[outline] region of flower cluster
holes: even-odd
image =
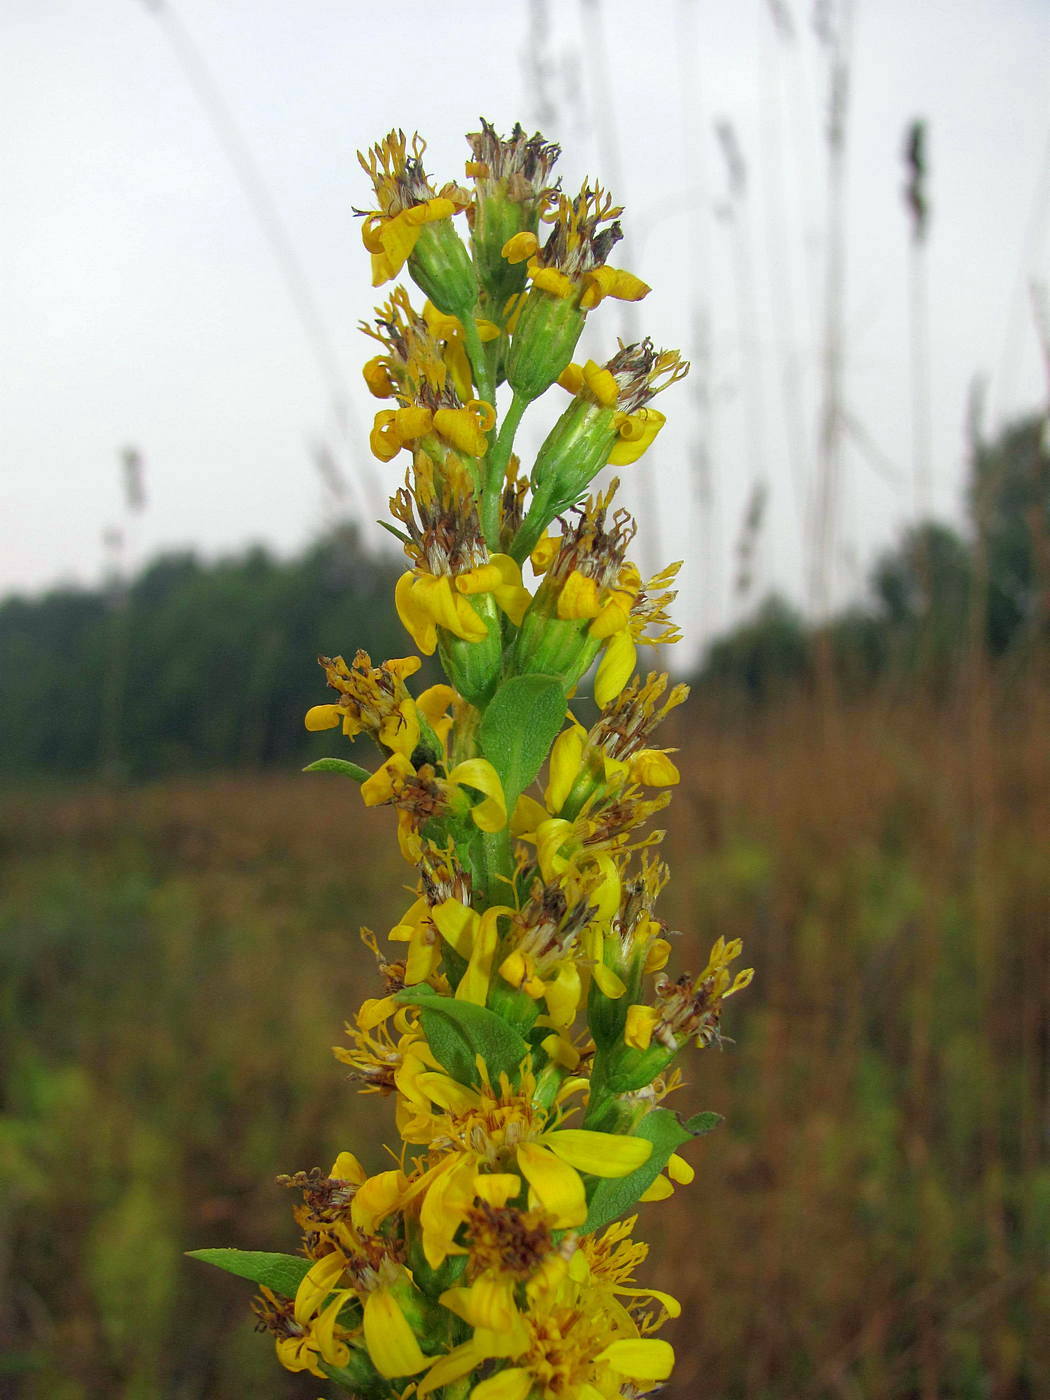
[[[455,1400],[616,1400],[642,1396],[672,1373],[673,1350],[653,1333],[680,1310],[675,1298],[634,1281],[647,1248],[631,1239],[635,1203],[662,1199],[694,1175],[679,1149],[712,1125],[713,1114],[685,1120],[662,1102],[681,1082],[674,1061],[684,1046],[717,1043],[722,1004],[752,977],[730,970],[742,947],[719,939],[700,975],[669,976],[670,938],[655,905],[668,876],[649,820],[666,806],[680,773],[655,730],[688,693],[659,670],[638,671],[638,649],[678,639],[668,615],[677,565],[645,580],[629,556],[636,523],[615,501],[618,483],[593,485],[604,466],[629,467],[652,443],[665,419],[650,402],[689,369],[677,351],[623,342],[605,363],[572,361],[585,321],[608,297],[638,301],[649,289],[636,275],[609,265],[622,210],[596,185],[568,197],[551,178],[559,149],[517,127],[505,139],[487,123],[469,138],[468,182],[434,188],[423,168],[424,142],[394,131],[361,159],[376,195],[361,229],[377,286],[407,270],[423,301],[398,285],[363,330],[381,347],[363,371],[378,408],[370,440],[374,455],[399,473],[391,508],[407,559],[393,601],[418,654],[437,657],[446,679],[414,694],[421,659],[320,658],[333,699],[308,711],[306,727],[371,740],[378,758],[369,768],[325,759],[357,780],[365,806],[391,806],[414,897],[389,932],[390,954],[364,930],[380,979],[335,1052],[363,1090],[391,1098],[399,1144],[390,1165],[372,1174],[348,1151],[332,1167],[281,1179],[300,1192],[301,1256],[237,1260],[237,1270],[262,1285],[255,1308],[283,1363],[360,1396]],[[556,384],[571,397],[525,476],[513,448],[528,405]],[[594,666],[594,719],[585,723],[578,688]]]

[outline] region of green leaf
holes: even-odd
[[[479,741],[482,753],[495,767],[502,780],[508,811],[512,810],[519,795],[536,777],[564,721],[567,704],[564,688],[558,678],[537,674],[510,678],[499,688],[486,708],[479,730]]]
[[[350,777],[360,783],[368,779],[371,775],[368,770],[347,760],[329,757],[316,760],[301,770],[306,773],[317,772],[329,772],[340,773]]]
[[[447,1072],[461,1084],[478,1085],[479,1078],[470,1040],[454,1022],[425,1007],[421,1010],[420,1021],[428,1044],[437,1059]]]
[[[294,1298],[302,1280],[312,1266],[312,1261],[301,1257],[261,1251],[247,1251],[231,1248],[212,1248],[187,1252],[189,1257],[198,1259],[241,1277],[267,1287],[283,1297]]]
[[[499,1016],[486,1008],[438,994],[424,983],[404,989],[396,1000],[420,1007],[424,1032],[433,1053],[449,1074],[464,1084],[478,1084],[479,1078],[475,1061],[480,1055],[493,1081],[503,1072],[513,1077],[529,1050],[526,1041]]]
[[[723,1115],[708,1110],[697,1114],[685,1121],[684,1127],[694,1136],[703,1136],[715,1130],[724,1120]]]
[[[624,1178],[600,1178],[590,1198],[588,1215],[582,1230],[586,1233],[601,1229],[629,1211],[660,1173],[675,1150],[693,1137],[710,1132],[721,1120],[721,1116],[714,1113],[699,1113],[683,1124],[673,1111],[658,1108],[650,1112],[640,1123],[634,1134],[653,1142],[653,1149],[648,1161]]]

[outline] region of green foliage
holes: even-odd
[[[517,799],[536,777],[565,718],[567,701],[561,684],[556,678],[540,675],[512,677],[500,687],[486,709],[479,734],[482,753],[496,768],[502,778],[508,810],[512,810]]]
[[[483,1007],[441,996],[424,984],[402,990],[397,997],[403,1004],[420,1006],[422,1025],[430,1048],[448,1073],[461,1083],[477,1085],[480,1080],[476,1061],[480,1057],[495,1083],[503,1072],[514,1078],[528,1051],[528,1045],[502,1017]]]
[[[0,777],[69,776],[97,771],[101,763],[135,779],[178,771],[300,763],[332,746],[332,735],[307,735],[302,722],[306,708],[325,699],[324,680],[312,657],[367,650],[378,660],[405,653],[407,642],[390,602],[397,563],[365,551],[352,527],[325,538],[296,559],[283,563],[261,549],[206,565],[190,554],[162,556],[130,584],[125,598],[109,598],[101,591],[60,589],[32,601],[15,596],[0,604],[0,728],[6,736],[0,761]]]
[[[338,773],[351,778],[358,783],[366,781],[370,775],[368,770],[348,760],[333,758],[323,758],[314,761],[302,770],[306,773],[326,772]]]
[[[267,1287],[283,1297],[294,1298],[301,1282],[314,1262],[302,1257],[262,1251],[248,1251],[230,1248],[212,1248],[187,1251],[188,1257],[200,1260],[237,1276]]]

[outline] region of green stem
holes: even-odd
[[[499,532],[499,506],[507,464],[510,458],[516,431],[530,400],[515,393],[499,430],[495,443],[491,444],[485,462],[486,481],[481,504],[482,525],[489,548],[498,551],[500,545]]]
[[[475,385],[479,399],[495,407],[494,396],[495,390],[486,353],[473,315],[468,315],[461,318],[466,348],[471,364]]]
[[[480,858],[474,861],[475,869],[486,907],[509,904],[512,889],[508,881],[512,878],[514,868],[509,826],[495,833],[480,833],[480,838],[472,847]]]
[[[520,564],[530,555],[553,516],[550,510],[550,499],[554,483],[549,480],[535,490],[526,516],[514,539],[509,551],[512,557]]]

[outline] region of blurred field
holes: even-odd
[[[728,1122],[692,1151],[698,1181],[645,1213],[644,1230],[655,1242],[648,1278],[683,1297],[675,1399],[1018,1400],[1050,1394],[1048,1247],[1050,1236],[1050,740],[1045,687],[1026,686],[940,708],[878,694],[848,709],[782,704],[762,716],[687,713],[672,741],[689,745],[688,777],[671,811],[666,849],[674,875],[662,912],[682,933],[677,962],[694,969],[716,935],[743,936],[757,981],[732,1006],[724,1029],[734,1043],[692,1058],[681,1108],[717,1108]],[[400,908],[404,869],[389,858],[386,814],[367,814],[341,779],[293,775],[4,798],[0,934],[3,992],[0,1068],[0,1393],[20,1399],[317,1397],[319,1382],[283,1376],[246,1314],[250,1287],[181,1257],[187,1247],[295,1248],[288,1196],[272,1183],[277,1172],[323,1164],[348,1145],[378,1170],[383,1104],[357,1096],[328,1050],[372,974],[355,932],[361,922],[385,931]]]

